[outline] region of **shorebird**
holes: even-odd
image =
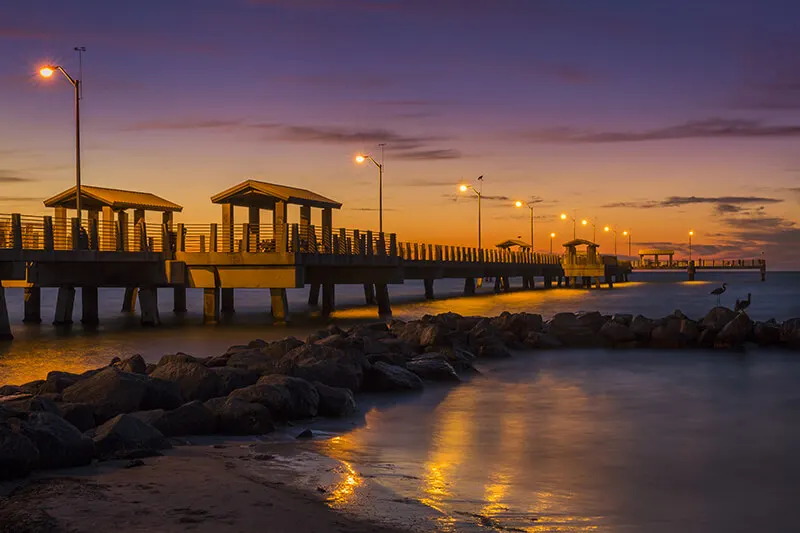
[[[751,293],[747,293],[747,299],[745,300],[741,300],[737,299],[736,302],[735,306],[734,311],[742,311],[744,310],[750,305],[751,301]]]
[[[727,283],[723,283],[722,286],[711,291],[710,294],[716,296],[716,301],[718,307],[720,304],[720,297],[726,290]]]

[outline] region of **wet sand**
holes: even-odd
[[[202,444],[179,446],[161,456],[142,459],[143,465],[127,468],[128,461],[112,461],[79,468],[42,472],[22,480],[0,483],[0,533],[43,532],[135,532],[139,531],[182,532],[311,532],[397,533],[408,531],[357,520],[337,513],[326,504],[324,488],[313,492],[303,492],[290,485],[292,471],[270,466],[271,456],[257,451],[258,447],[253,440],[203,439]]]

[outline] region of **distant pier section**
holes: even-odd
[[[636,270],[686,270],[690,281],[694,281],[697,270],[759,270],[761,277],[761,281],[765,281],[766,275],[766,262],[765,258],[737,259],[674,259],[675,251],[670,249],[642,249],[638,250],[639,261],[631,261],[631,269]]]

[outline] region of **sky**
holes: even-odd
[[[477,207],[474,195],[459,193],[457,186],[483,176],[483,245],[517,237],[530,241],[529,210],[513,208],[514,200],[535,201],[535,247],[546,252],[553,231],[555,248],[572,237],[572,222],[559,219],[562,212],[595,222],[601,252],[614,253],[613,232],[601,231],[606,224],[617,229],[619,254],[628,254],[623,230],[630,230],[633,252],[646,247],[672,248],[686,255],[690,229],[695,258],[766,258],[771,268],[800,269],[800,2],[793,0],[672,0],[668,2],[616,0],[164,0],[7,0],[0,9],[0,213],[48,214],[41,201],[74,184],[73,92],[66,79],[39,77],[38,68],[49,63],[61,65],[75,78],[80,71],[75,46],[83,46],[82,155],[84,184],[154,192],[185,207],[175,220],[187,223],[220,222],[220,210],[209,197],[247,178],[310,189],[344,204],[334,215],[335,227],[377,229],[378,173],[374,165],[354,163],[360,151],[380,159],[379,143],[385,143],[384,228],[403,241],[475,246],[477,238]],[[593,239],[591,223],[577,229],[578,237]],[[289,211],[290,222],[299,220],[299,208]]]

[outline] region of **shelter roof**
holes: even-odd
[[[591,247],[598,247],[599,245],[590,241],[583,239],[574,239],[563,244],[564,247],[575,246],[585,245]]]
[[[507,249],[513,246],[519,246],[527,249],[531,247],[530,244],[518,239],[509,239],[496,245],[496,248]]]
[[[247,180],[235,186],[212,196],[211,201],[218,204],[230,204],[248,207],[257,207],[265,209],[274,209],[275,201],[282,201],[288,204],[292,204],[320,208],[330,208],[337,209],[341,208],[342,204],[313,192],[305,189],[253,180]]]
[[[88,185],[81,185],[81,194],[82,208],[87,209],[109,207],[115,210],[132,209],[142,209],[151,211],[172,212],[181,212],[183,207],[151,193],[108,188]],[[76,187],[73,187],[44,201],[45,207],[65,207],[71,209],[76,209]]]

